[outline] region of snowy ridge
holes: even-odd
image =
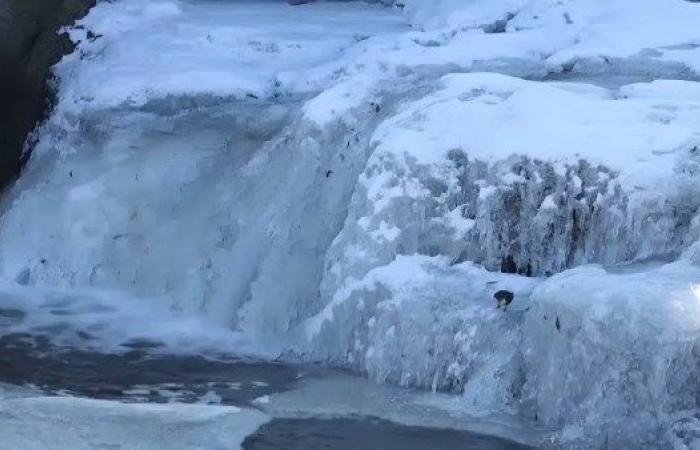
[[[213,322],[230,330],[235,342],[255,342],[257,351],[342,365],[386,382],[462,394],[463,408],[480,413],[507,411],[556,430],[543,446],[597,448],[692,446],[698,443],[697,327],[699,316],[700,90],[698,86],[700,5],[688,2],[628,1],[406,1],[404,11],[414,27],[411,31],[396,10],[367,4],[322,2],[293,8],[281,2],[122,1],[101,3],[72,33],[79,49],[56,68],[61,81],[59,108],[45,126],[27,172],[5,199],[0,231],[0,275],[7,281],[51,290],[110,289],[124,294],[68,302],[70,332],[106,322],[104,303],[126,297],[164,301],[169,308],[153,307],[168,328],[190,316],[194,335]],[[39,305],[12,304],[28,316],[16,329],[45,329],[54,318]],[[135,325],[123,331],[113,322],[105,333],[116,343],[149,333]],[[497,310],[492,295],[501,288],[516,293],[508,312]],[[132,317],[133,300],[112,311],[115,317]],[[179,345],[166,334],[146,336]]]
[[[635,64],[628,64],[627,69],[632,71],[650,67],[638,64],[646,59],[656,63],[657,69],[660,63],[678,63],[697,75],[700,64],[699,39],[693,25],[697,19],[697,6],[693,2],[682,0],[663,3],[653,0],[636,1],[632,9],[626,0],[564,0],[560,1],[542,0],[508,0],[496,2],[449,0],[424,1],[420,0],[405,0],[406,11],[415,27],[443,34],[448,30],[453,38],[449,45],[468,47],[463,37],[477,38],[485,43],[490,50],[499,52],[511,48],[529,48],[532,53],[529,57],[542,58],[550,71],[581,71],[581,67],[597,60],[607,65],[609,73],[611,63],[625,66],[624,59],[632,59]]]

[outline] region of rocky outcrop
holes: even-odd
[[[49,109],[52,102],[52,93],[50,85],[50,67],[58,62],[65,53],[72,51],[73,45],[66,34],[59,34],[60,28],[83,16],[95,2],[94,0],[0,0],[0,93],[0,167],[0,191],[17,176],[27,155],[22,152],[28,136]]]

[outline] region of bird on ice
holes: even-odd
[[[500,290],[495,293],[493,297],[497,300],[497,309],[503,308],[504,311],[506,311],[508,306],[513,300],[514,296],[512,292],[507,290]]]

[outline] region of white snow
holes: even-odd
[[[176,404],[163,405],[147,404],[127,404],[110,401],[95,400],[61,397],[31,397],[3,400],[0,404],[0,413],[3,419],[0,429],[0,440],[6,448],[24,449],[91,450],[96,448],[163,449],[190,449],[194,448],[223,449],[239,448],[245,437],[269,420],[268,416],[256,410],[231,407]]]
[[[485,44],[491,58],[513,56],[514,42],[522,49],[528,49],[533,59],[542,58],[550,68],[557,69],[569,63],[590,59],[635,58],[682,63],[695,72],[699,70],[696,47],[700,40],[695,29],[700,16],[697,6],[688,1],[661,2],[654,0],[635,1],[632,8],[627,0],[571,0],[561,1],[539,0],[508,0],[500,2],[447,0],[426,1],[422,0],[406,0],[406,10],[413,24],[424,29],[442,31],[446,29],[457,33],[449,44],[454,55],[467,46],[467,36]],[[485,37],[482,30],[494,31],[499,29],[503,32]]]
[[[519,325],[523,312],[530,304],[529,295],[537,280],[517,276],[492,273],[470,263],[453,266],[444,258],[417,256],[399,256],[391,263],[371,270],[360,281],[349,281],[337,291],[334,298],[324,310],[306,324],[308,336],[314,343],[314,351],[321,358],[359,367],[376,379],[409,386],[420,386],[429,389],[462,391],[466,381],[470,380],[464,399],[477,406],[507,403],[506,397],[515,380],[509,378],[518,362]],[[497,310],[493,294],[500,289],[508,289],[516,294],[510,315]]]
[[[443,77],[444,88],[411,104],[405,105],[400,113],[383,123],[372,137],[378,146],[376,152],[391,152],[400,158],[413,158],[416,164],[436,164],[444,160],[449,150],[463,149],[469,158],[488,162],[500,160],[514,154],[565,165],[575,164],[581,158],[593,164],[601,164],[619,173],[624,188],[648,188],[669,177],[679,156],[699,143],[696,124],[700,118],[700,97],[696,83],[668,81],[624,86],[619,92],[571,83],[548,83],[532,82],[500,75],[475,73]]]
[[[72,35],[83,40],[79,51],[58,65],[57,72],[65,80],[61,88],[62,108],[79,111],[86,107],[94,109],[127,104],[140,107],[150,100],[171,95],[188,95],[207,94],[217,97],[269,97],[318,89],[305,75],[306,70],[342,58],[346,50],[359,40],[378,34],[392,34],[406,28],[400,16],[381,6],[343,3],[324,3],[320,8],[294,8],[277,0],[237,1],[234,7],[224,2],[197,3],[178,0],[161,0],[145,2],[137,0],[122,0],[115,3],[101,2],[80,24],[101,37],[93,42],[87,40],[85,30],[75,30]],[[74,70],[82,56],[91,62]],[[168,47],[167,53],[154,50]],[[294,26],[279,26],[280,22]]]

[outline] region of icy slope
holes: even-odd
[[[542,445],[596,447],[668,446],[673,442],[693,443],[697,409],[696,298],[699,190],[700,96],[693,59],[698,45],[692,22],[700,20],[700,6],[687,2],[639,2],[631,13],[625,1],[406,2],[406,14],[416,27],[411,31],[398,11],[365,4],[321,2],[293,8],[281,2],[122,1],[101,3],[72,35],[81,42],[77,52],[56,67],[61,79],[59,108],[44,128],[27,172],[5,199],[0,232],[0,275],[8,282],[35,286],[18,290],[26,297],[39,288],[40,300],[10,306],[27,314],[30,331],[51,330],[52,320],[71,330],[106,323],[105,342],[150,336],[192,352],[197,333],[212,333],[202,342],[252,342],[269,353],[345,366],[382,381],[461,394],[460,408],[485,414],[505,410],[557,431]],[[89,293],[64,308],[78,314],[52,314],[41,297],[87,288]],[[492,295],[501,288],[516,293],[508,312],[496,310]],[[132,313],[147,301],[161,330],[150,331],[143,315]],[[187,323],[188,337],[180,341],[168,331]],[[108,302],[124,302],[119,308],[104,310]],[[105,288],[120,294],[91,294]]]
[[[612,263],[677,254],[691,239],[687,235],[698,201],[697,165],[700,140],[696,125],[700,117],[700,91],[697,84],[671,81],[631,85],[612,91],[585,85],[530,82],[492,74],[470,74],[444,77],[441,89],[414,102],[401,105],[401,112],[383,122],[373,134],[372,143],[375,147],[352,200],[349,218],[327,257],[331,275],[360,277],[365,267],[390,261],[397,252],[449,255],[452,259],[482,262],[488,269],[539,275],[555,273],[573,265],[589,262]]]

